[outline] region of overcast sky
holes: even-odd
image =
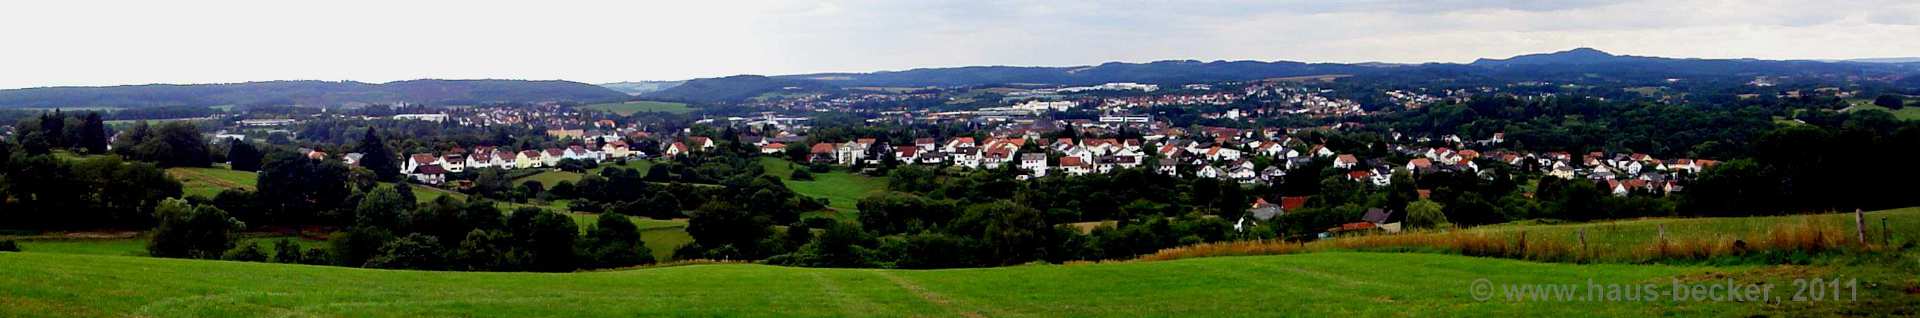
[[[889,70],[966,65],[1088,65],[1107,61],[1200,60],[1289,60],[1319,62],[1466,62],[1479,58],[1592,47],[1618,54],[1688,57],[1740,57],[1796,59],[1920,56],[1920,1],[1473,1],[873,1],[356,1],[155,1],[34,0],[0,2],[0,88],[157,83],[205,83],[296,79],[384,81],[424,78],[562,79],[593,83],[634,80],[668,80],[729,75]]]

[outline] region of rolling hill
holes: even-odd
[[[1176,60],[1141,63],[1114,62],[1081,66],[973,66],[859,73],[825,73],[766,76],[747,75],[691,80],[684,85],[645,95],[650,97],[688,101],[737,101],[785,87],[817,89],[823,86],[846,87],[945,87],[1014,84],[1079,85],[1119,82],[1171,84],[1247,80],[1318,75],[1351,75],[1359,79],[1379,79],[1399,81],[1451,81],[1459,79],[1485,79],[1507,81],[1602,82],[1665,83],[1668,78],[1748,81],[1755,76],[1788,76],[1843,79],[1860,78],[1889,81],[1901,86],[1920,78],[1920,63],[1868,63],[1835,61],[1677,58],[1617,55],[1590,48],[1579,48],[1565,51],[1523,55],[1501,59],[1482,59],[1469,63],[1390,64],[1386,63],[1308,63],[1288,61],[1212,61]]]
[[[838,88],[820,81],[751,75],[739,75],[726,77],[689,80],[682,84],[654,92],[640,95],[645,98],[666,101],[699,103],[739,102],[769,93],[780,92],[822,92],[839,90]]]
[[[683,84],[686,81],[633,81],[629,82],[620,82],[597,84],[603,87],[631,95],[638,95],[655,92]]]
[[[0,90],[0,108],[101,107],[134,108],[168,106],[260,105],[288,105],[327,106],[353,104],[411,103],[445,105],[480,104],[484,103],[560,101],[593,102],[625,100],[627,95],[604,87],[568,81],[486,80],[448,80],[424,79],[375,84],[358,82],[302,81],[278,81],[223,84],[197,84],[183,85],[161,84],[99,87],[55,87]]]

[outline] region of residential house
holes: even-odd
[[[1020,161],[1019,168],[1023,170],[1030,171],[1034,177],[1044,177],[1049,168],[1047,161],[1047,155],[1043,153],[1027,153],[1020,155]]]
[[[1081,159],[1083,158],[1075,157],[1062,157],[1060,160],[1060,165],[1063,171],[1071,175],[1083,175],[1092,172],[1092,168],[1091,165]]]
[[[1352,154],[1339,154],[1333,164],[1333,167],[1341,169],[1351,169],[1360,163],[1358,159]]]

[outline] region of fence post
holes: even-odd
[[[1580,249],[1580,258],[1583,260],[1588,258],[1588,252],[1586,236],[1586,228],[1582,228],[1577,232]]]
[[[1855,216],[1856,218],[1856,228],[1857,240],[1861,245],[1866,245],[1866,237],[1864,219],[1864,213],[1862,209],[1856,208]]]

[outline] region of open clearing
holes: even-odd
[[[694,110],[684,103],[652,101],[632,101],[630,102],[596,104],[579,107],[582,109],[604,111],[626,116],[641,112],[660,112],[680,114],[690,112]]]
[[[857,211],[857,202],[874,193],[885,190],[887,180],[853,173],[842,170],[812,174],[815,180],[811,181],[790,180],[793,169],[805,169],[804,165],[794,164],[784,159],[764,157],[760,159],[766,174],[780,178],[792,191],[800,194],[829,200],[828,206],[836,211],[835,215],[843,219],[851,220]]]
[[[1744,272],[1745,268],[1549,264],[1428,254],[1330,253],[1280,256],[1228,257],[1152,262],[914,271],[896,270],[791,268],[757,265],[700,265],[619,271],[558,274],[428,272],[27,252],[0,254],[0,290],[0,316],[340,316],[399,317],[436,316],[512,317],[643,316],[959,316],[1248,316],[1303,315],[1546,316],[1743,315],[1765,307],[1731,302],[1677,303],[1670,301],[1623,303],[1583,302],[1478,302],[1467,289],[1479,277],[1503,283],[1562,283],[1571,278],[1627,283],[1670,283],[1672,277],[1697,277]]]

